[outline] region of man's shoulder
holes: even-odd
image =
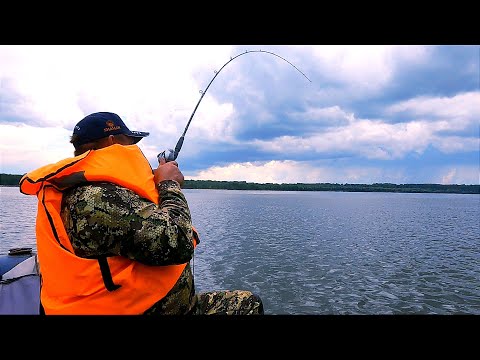
[[[137,194],[131,190],[115,184],[114,183],[95,183],[85,184],[71,189],[63,195],[62,209],[72,212],[72,216],[80,216],[84,217],[95,216],[95,222],[107,223],[111,220],[111,216],[120,217],[124,214],[137,211],[144,206],[144,200]]]
[[[66,190],[65,194],[79,193],[94,192],[113,191],[111,190],[116,191],[124,189],[124,188],[120,186],[113,183],[107,182],[90,182],[88,183],[83,183],[71,188]]]
[[[124,198],[139,197],[136,193],[126,188],[116,184],[108,182],[95,182],[89,183],[82,184],[68,190],[64,194],[66,198],[75,199],[95,198],[99,199],[106,198],[114,198],[119,197]]]

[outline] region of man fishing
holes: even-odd
[[[189,263],[200,240],[197,232],[192,224],[190,211],[181,187],[185,179],[176,162],[159,158],[159,166],[153,170],[137,144],[148,132],[130,131],[118,115],[110,112],[97,112],[84,117],[75,127],[70,141],[74,147],[74,156],[42,167],[24,175],[20,182],[20,192],[29,195],[38,195],[38,205],[36,232],[38,257],[42,279],[40,299],[44,314],[132,315],[137,314],[166,315],[211,314],[255,315],[264,313],[262,300],[252,292],[239,290],[196,293],[193,274]]]

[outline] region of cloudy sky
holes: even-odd
[[[60,45],[8,46],[0,45],[0,173],[22,174],[49,163],[73,156],[73,148],[69,141],[73,126],[86,115],[99,111],[115,112],[122,117],[131,130],[149,131],[150,135],[138,144],[153,166],[157,165],[156,155],[162,150],[175,147],[200,99],[177,160],[186,179],[232,180],[265,183],[408,183],[480,184],[480,46],[469,45],[427,46],[310,46],[250,45],[234,46],[212,45],[115,45]],[[206,90],[216,71],[220,71],[202,98],[200,91]]]

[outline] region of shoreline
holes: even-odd
[[[256,190],[279,191],[324,191],[347,192],[381,192],[404,193],[434,193],[467,194],[480,194],[480,184],[405,184],[383,183],[364,184],[352,183],[280,183],[257,183],[242,181],[199,180],[193,180],[185,179],[182,189],[206,189],[229,190]],[[0,173],[0,186],[18,186],[23,175],[10,174]]]

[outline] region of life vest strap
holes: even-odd
[[[102,276],[106,289],[111,292],[116,290],[122,286],[120,285],[114,284],[109,265],[106,256],[102,256],[97,259],[99,264]]]

